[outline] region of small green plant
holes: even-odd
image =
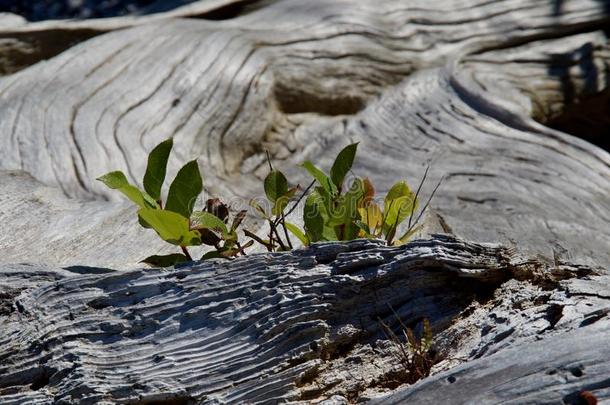
[[[269,156],[267,152],[267,159],[270,171],[264,181],[264,189],[267,200],[270,206],[270,210],[266,210],[257,200],[252,199],[249,204],[254,208],[258,215],[266,221],[269,227],[269,232],[266,239],[261,238],[253,232],[245,230],[245,234],[262,245],[270,252],[292,250],[293,246],[289,234],[289,230],[298,237],[302,239],[302,233],[297,226],[286,221],[286,209],[289,203],[299,189],[299,184],[290,188],[286,176],[280,171],[274,169]]]
[[[258,242],[271,252],[290,250],[294,248],[290,235],[297,237],[304,246],[319,241],[342,241],[360,238],[383,238],[389,246],[404,244],[419,229],[418,222],[440,184],[438,184],[418,216],[414,220],[414,215],[419,206],[418,197],[428,172],[427,168],[415,194],[405,182],[400,180],[390,188],[381,205],[375,202],[375,191],[370,179],[355,177],[347,183],[346,178],[352,168],[358,147],[357,142],[341,149],[327,175],[308,160],[301,165],[314,179],[294,202],[295,195],[300,189],[299,185],[290,185],[285,175],[274,168],[268,154],[267,159],[270,171],[264,180],[265,204],[253,199],[250,204],[269,227],[268,234],[262,237],[247,229],[243,230],[244,235],[252,239],[245,243],[240,242],[239,231],[247,212],[242,210],[232,215],[229,206],[216,198],[207,199],[203,209],[195,211],[194,206],[203,190],[203,182],[196,159],[187,163],[179,170],[168,191],[166,202],[162,201],[161,189],[166,177],[168,159],[173,146],[172,138],[160,143],[150,152],[143,181],[144,191],[129,183],[125,175],[120,171],[111,172],[97,179],[110,188],[120,191],[137,205],[139,222],[143,227],[153,229],[163,240],[180,248],[182,253],[147,257],[143,262],[157,266],[168,266],[193,259],[188,247],[205,245],[214,248],[202,256],[201,260],[212,258],[231,258],[246,254],[247,248]],[[286,220],[304,198],[303,218],[304,230]],[[408,217],[408,227],[402,235],[398,234],[399,227]]]
[[[356,222],[361,230],[360,237],[382,239],[389,245],[401,245],[405,243],[418,231],[423,227],[418,223],[441,183],[442,178],[437,184],[418,216],[413,218],[419,206],[418,198],[428,173],[429,167],[427,167],[416,192],[412,192],[406,182],[402,181],[395,183],[385,196],[383,203],[383,211],[373,198],[375,192],[369,180],[365,179],[367,191],[367,198],[359,208],[360,220]],[[399,227],[408,218],[407,228],[401,237],[395,238]]]
[[[433,346],[433,334],[428,319],[423,319],[422,334],[420,338],[416,337],[412,329],[407,327],[394,311],[394,315],[398,322],[403,336],[403,339],[396,335],[390,326],[380,320],[381,327],[383,332],[394,348],[393,353],[404,374],[405,382],[412,384],[421,379],[429,376],[432,366],[438,362],[437,353]]]
[[[138,213],[139,223],[145,228],[152,228],[164,241],[180,247],[182,253],[178,253],[160,256],[156,255],[145,258],[143,262],[158,266],[169,266],[180,262],[193,260],[187,247],[205,245],[213,246],[215,250],[205,254],[201,259],[216,257],[231,257],[246,253],[244,249],[252,243],[241,246],[238,240],[237,231],[247,212],[241,211],[235,215],[230,227],[227,226],[229,215],[229,208],[218,199],[209,199],[204,210],[194,212],[194,205],[203,189],[203,183],[196,159],[187,163],[178,172],[170,187],[164,205],[161,196],[161,189],[165,179],[168,159],[173,145],[172,139],[168,139],[156,146],[149,155],[146,171],[143,180],[144,191],[129,183],[125,175],[120,171],[111,172],[97,179],[110,188],[120,191],[139,207]]]
[[[355,222],[359,219],[358,207],[365,195],[365,189],[364,182],[358,178],[354,179],[348,189],[344,190],[344,181],[346,176],[351,169],[356,153],[358,143],[347,146],[339,153],[332,166],[328,175],[318,168],[310,160],[301,164],[318,184],[310,195],[306,198],[303,214],[303,219],[305,227],[305,239],[307,243],[325,240],[350,240],[358,237],[359,229]]]
[[[344,181],[354,162],[358,144],[350,144],[340,152],[334,162],[328,175],[308,161],[302,165],[319,185],[306,199],[303,215],[305,227],[305,244],[318,241],[349,240],[357,238],[366,238],[385,239],[388,245],[398,245],[404,243],[421,228],[418,224],[421,214],[413,222],[413,216],[419,206],[418,196],[428,171],[428,168],[415,194],[403,180],[394,184],[384,198],[383,209],[374,201],[375,191],[370,179],[353,178],[349,187],[344,187]],[[395,238],[399,227],[408,217],[409,221],[408,228],[399,238]],[[428,201],[426,207],[438,187],[438,184]]]

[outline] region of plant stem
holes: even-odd
[[[180,246],[183,253],[187,258],[190,262],[191,261],[193,260],[186,246]]]
[[[272,170],[273,172],[273,166],[272,168],[271,160],[268,150],[265,150],[266,155],[268,164],[271,172]]]
[[[273,252],[275,249],[275,245],[273,232],[273,228],[272,224],[274,223],[270,220],[269,221],[270,226],[269,237],[269,241],[268,250],[269,252]]]
[[[242,256],[246,256],[247,255],[244,249],[239,242],[236,242],[236,245],[239,251],[242,255]]]
[[[410,232],[418,223],[431,201],[437,190],[441,184],[444,179],[444,177],[442,177],[439,181],[438,183],[429,197],[426,203],[420,212],[420,213],[411,227],[410,225],[406,233]]]
[[[426,179],[430,167],[429,163],[426,168],[425,172],[420,182],[414,198],[412,203],[411,212],[409,218],[408,226],[409,230],[411,228],[412,220],[414,214],[415,208],[415,204],[417,203],[417,199],[421,190],[422,187]]]
[[[284,251],[288,249],[286,247],[283,242],[284,241],[282,241],[274,221],[270,220],[269,219],[269,224],[271,228],[271,232],[276,234],[277,240],[277,241],[279,245],[280,249]]]
[[[309,185],[301,195],[297,201],[295,203],[288,211],[284,216],[285,217],[289,216],[297,207],[298,205],[311,188],[312,188],[316,181],[314,179]]]
[[[265,247],[269,252],[270,250],[269,243],[267,243],[255,234],[247,230],[244,230],[244,234]]]
[[[282,212],[281,222],[289,249],[292,250],[293,248],[286,225],[285,218],[284,214]]]

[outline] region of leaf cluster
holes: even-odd
[[[173,146],[173,139],[168,139],[159,144],[150,152],[143,181],[144,191],[131,184],[120,170],[111,172],[97,179],[110,188],[121,192],[138,206],[138,217],[140,225],[154,230],[160,238],[169,243],[180,247],[183,252],[166,255],[156,255],[146,258],[142,262],[157,266],[168,266],[193,259],[187,247],[205,245],[214,247],[214,249],[201,256],[201,260],[216,257],[233,257],[244,253],[244,249],[253,243],[241,246],[238,236],[238,228],[246,215],[246,211],[241,211],[234,215],[229,226],[230,214],[229,207],[218,199],[209,199],[202,210],[194,210],[195,203],[203,190],[203,182],[196,160],[190,161],[181,168],[170,185],[165,203],[162,200],[161,193],[166,174],[168,159]]]
[[[379,205],[375,200],[375,190],[369,178],[354,177],[347,181],[357,153],[358,143],[351,144],[341,150],[327,174],[308,160],[300,166],[313,178],[308,187],[297,196],[301,189],[299,185],[291,185],[284,173],[274,168],[268,154],[269,173],[264,180],[265,201],[251,200],[250,205],[258,216],[268,224],[268,233],[262,236],[243,228],[243,236],[250,238],[245,244],[239,237],[239,228],[248,213],[244,210],[232,214],[230,207],[217,198],[208,199],[202,209],[195,211],[194,206],[203,190],[203,180],[196,160],[187,163],[179,171],[170,185],[165,204],[162,200],[162,188],[166,175],[168,159],[173,146],[172,138],[159,143],[150,153],[143,181],[144,191],[131,184],[121,171],[113,171],[97,179],[110,188],[118,190],[137,205],[139,222],[143,227],[153,229],[164,241],[180,247],[182,253],[148,257],[143,262],[157,266],[168,266],[184,261],[193,260],[188,247],[205,245],[214,248],[202,256],[201,260],[212,258],[230,258],[246,254],[245,249],[257,242],[271,252],[292,250],[294,246],[290,236],[297,238],[303,246],[322,241],[344,241],[359,238],[384,239],[388,245],[400,245],[409,240],[420,228],[418,222],[438,186],[434,190],[418,217],[413,217],[419,207],[418,196],[428,171],[424,175],[416,192],[412,191],[405,181],[399,181],[392,186]],[[287,221],[288,215],[294,211],[303,199],[303,228]],[[398,233],[400,227],[408,218],[408,227],[403,233]]]
[[[421,216],[413,220],[413,216],[419,206],[418,198],[427,170],[417,192],[413,192],[405,181],[400,181],[394,184],[385,196],[381,207],[375,200],[375,189],[370,179],[354,177],[348,185],[344,184],[346,176],[352,167],[358,144],[347,145],[338,155],[328,175],[308,161],[302,165],[315,180],[317,185],[312,193],[307,197],[303,213],[307,242],[328,241],[343,241],[359,238],[384,239],[388,245],[398,245],[406,243],[421,227],[417,225]],[[400,226],[408,218],[408,229],[397,238],[396,236]]]

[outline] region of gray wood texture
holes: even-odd
[[[371,400],[380,403],[582,403],[581,390],[591,391],[599,400],[610,401],[609,367],[610,156],[605,149],[546,125],[588,100],[609,93],[610,51],[607,38],[610,10],[607,2],[592,0],[409,1],[295,0],[248,2],[203,0],[163,14],[87,21],[26,22],[13,16],[0,16],[0,259],[0,403],[271,403],[282,401],[335,404]],[[95,177],[120,168],[136,183],[142,178],[149,149],[173,135],[176,153],[170,161],[170,178],[187,159],[199,159],[207,195],[222,196],[237,210],[262,193],[261,179],[266,175],[265,149],[294,182],[307,183],[304,171],[295,166],[308,158],[325,168],[348,142],[361,141],[353,174],[371,177],[381,194],[400,178],[416,185],[430,162],[430,177],[422,191],[426,197],[441,177],[445,179],[426,214],[422,238],[402,248],[387,248],[374,241],[322,245],[288,254],[254,255],[228,263],[193,263],[174,269],[140,269],[139,259],[168,251],[153,232],[139,229],[134,207],[95,181]],[[394,322],[389,303],[408,324],[429,318],[444,359],[434,367],[432,376],[410,387],[399,387],[394,350],[381,332],[377,319]],[[607,146],[607,134],[584,138]]]
[[[175,269],[151,269],[124,271],[78,267],[61,269],[22,265],[4,265],[0,274],[0,359],[0,401],[4,404],[43,403],[214,403],[272,403],[290,401],[310,402],[327,398],[362,399],[390,392],[384,383],[399,367],[379,328],[379,319],[396,326],[392,308],[407,325],[428,317],[436,334],[437,346],[446,359],[439,367],[481,358],[449,372],[456,376],[460,389],[443,389],[443,373],[433,377],[430,383],[412,387],[414,394],[397,393],[397,398],[445,398],[455,397],[465,402],[506,398],[548,399],[552,401],[578,388],[595,390],[601,398],[609,398],[607,346],[599,338],[608,332],[608,276],[596,276],[599,269],[541,262],[499,245],[482,245],[439,235],[432,238],[392,249],[372,240],[322,244],[292,253],[251,255],[231,262],[207,262],[185,265]],[[558,376],[539,380],[530,372],[558,369]],[[585,377],[563,380],[574,367],[580,367]],[[547,352],[539,349],[541,339],[562,347]],[[479,378],[484,372],[493,383],[489,393]],[[597,346],[599,356],[595,356],[589,342]],[[513,367],[516,359],[524,363],[524,367]]]
[[[112,24],[125,28],[120,18],[110,22],[40,23],[38,30],[58,25],[108,24],[110,32],[73,46],[55,57],[4,77],[0,83],[1,170],[23,170],[44,186],[51,186],[84,205],[103,227],[63,234],[58,238],[76,249],[56,251],[51,245],[36,248],[37,260],[78,264],[90,259],[90,251],[112,237],[121,246],[138,232],[126,226],[117,206],[98,204],[101,198],[119,199],[93,179],[106,172],[120,168],[136,181],[142,178],[147,152],[160,140],[174,135],[178,153],[170,163],[170,173],[186,160],[198,156],[209,192],[246,203],[245,199],[261,193],[260,180],[265,174],[264,149],[270,150],[276,163],[287,168],[295,182],[305,183],[304,173],[293,165],[312,158],[324,167],[341,147],[354,139],[362,142],[354,173],[370,176],[382,191],[400,177],[417,184],[427,162],[432,161],[431,177],[423,191],[425,196],[441,175],[447,178],[432,205],[447,231],[472,240],[511,244],[538,254],[552,255],[557,243],[572,256],[607,266],[610,262],[610,174],[608,153],[572,136],[552,130],[532,120],[554,116],[580,98],[606,88],[609,56],[605,35],[599,30],[608,19],[604,2],[587,0],[558,3],[521,1],[447,3],[431,8],[428,2],[383,2],[319,1],[279,1],[235,18],[217,21],[178,18],[173,14],[143,17],[146,23],[113,32]],[[0,234],[11,235],[12,254],[1,258],[6,262],[21,261],[28,246],[40,239],[53,239],[57,231],[44,226],[54,214],[41,216],[22,200],[5,215]],[[142,256],[102,249],[100,260],[93,258],[93,265],[133,263]],[[57,205],[63,218],[63,201],[41,200],[46,209]],[[16,236],[12,229],[25,223],[29,225]],[[205,8],[210,3],[201,1],[188,7]]]

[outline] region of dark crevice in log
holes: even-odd
[[[599,15],[597,19],[590,21],[561,26],[554,30],[544,30],[539,33],[531,34],[521,37],[515,37],[505,41],[500,42],[484,43],[469,55],[476,55],[483,54],[490,51],[496,51],[514,48],[538,41],[558,39],[575,35],[599,31],[609,32],[610,28],[610,10],[604,13]]]
[[[239,1],[236,1],[226,5],[201,14],[191,16],[190,18],[194,18],[219,21],[231,19],[251,13],[276,1],[274,0],[243,0]]]
[[[565,0],[553,0],[553,15],[557,17],[561,16],[564,12],[563,9],[565,5],[568,2]],[[606,0],[597,0],[598,2],[604,6],[605,15],[606,14],[610,15],[610,3]]]
[[[275,97],[281,111],[287,114],[306,113],[315,113],[328,116],[347,115],[353,115],[365,108],[366,100],[338,92],[334,94],[314,93],[309,93],[301,90],[297,87],[291,87],[280,85],[276,85],[275,90]]]
[[[57,29],[28,32],[6,32],[0,33],[0,41],[7,41],[2,45],[0,45],[0,75],[6,75],[14,73],[43,60],[49,59],[61,53],[67,49],[77,44],[93,37],[104,33],[106,31],[78,28],[80,29]]]
[[[106,30],[103,24],[94,25],[101,28],[69,28],[69,23],[66,23],[66,28],[60,28],[42,29],[38,31],[14,31],[8,30],[0,33],[0,75],[8,75],[19,71],[27,67],[56,56],[75,45],[94,37],[117,29],[110,24]],[[187,18],[192,18],[212,20],[226,20],[250,13],[273,2],[275,0],[244,0],[231,3],[201,14],[188,15]],[[175,8],[193,2],[187,0],[175,3],[168,4],[155,3],[138,14],[147,14],[167,12]],[[104,18],[113,16],[112,15],[101,15],[92,17]],[[22,10],[22,14],[28,17],[28,12]],[[65,18],[69,16],[56,16],[55,18]]]
[[[195,1],[193,0],[178,0],[174,1],[144,0],[94,1],[84,1],[54,0],[53,2],[36,0],[27,0],[21,1],[0,2],[0,12],[8,12],[21,15],[29,21],[38,21],[62,19],[80,19],[103,18],[113,17],[131,14],[145,13],[147,7],[151,11],[156,12],[155,8],[163,6],[167,10]]]
[[[35,377],[34,377],[32,382],[30,386],[30,389],[34,390],[38,390],[48,385],[50,380],[48,370],[44,367],[42,367],[39,374]]]
[[[148,400],[144,399],[132,402],[128,402],[128,405],[194,405],[198,403],[193,397],[189,396],[174,396],[176,397],[165,398],[167,399]]]
[[[21,289],[5,289],[2,291],[0,291],[0,316],[7,316],[11,314],[15,310],[13,306],[13,301],[20,293]]]
[[[603,149],[610,152],[610,84],[607,84],[607,90],[579,100],[571,100],[563,113],[547,122],[546,125],[552,128],[578,137],[598,146]],[[567,88],[565,93],[570,94]]]

